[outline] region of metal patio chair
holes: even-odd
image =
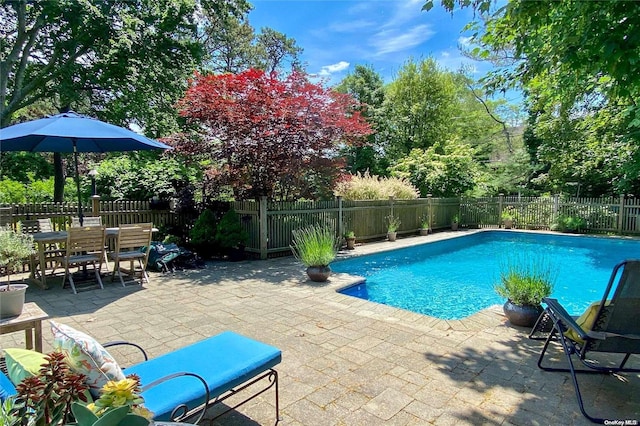
[[[624,372],[633,373],[640,372],[640,368],[626,367],[631,355],[640,354],[640,260],[626,260],[615,266],[600,302],[592,304],[580,318],[570,316],[556,299],[546,298],[542,300],[547,306],[532,331],[530,337],[534,338],[550,324],[551,328],[538,360],[538,367],[546,371],[570,372],[572,379],[580,410],[585,417],[596,423],[604,423],[604,419],[592,416],[586,412],[579,385],[577,375],[581,373],[612,374]],[[542,365],[552,341],[559,342],[567,359],[569,368],[556,368]],[[619,354],[622,358],[619,363],[613,363],[607,359],[596,359],[598,354]],[[574,355],[585,368],[576,368],[573,361]]]

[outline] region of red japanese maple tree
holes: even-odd
[[[174,139],[174,145],[178,152],[209,155],[215,160],[208,176],[223,183],[233,185],[236,195],[253,196],[272,195],[275,188],[298,181],[306,174],[336,177],[340,167],[335,148],[340,144],[351,144],[363,141],[365,136],[371,133],[371,128],[355,108],[357,103],[350,95],[342,94],[312,83],[302,73],[293,73],[282,80],[275,74],[252,69],[238,74],[196,76],[185,96],[178,104],[182,116],[197,127],[198,139],[184,138]]]

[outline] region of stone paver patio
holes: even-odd
[[[277,368],[280,375],[280,425],[457,425],[461,424],[528,425],[590,424],[579,412],[569,374],[541,372],[535,365],[542,342],[528,340],[526,331],[506,324],[500,307],[493,307],[460,321],[445,321],[342,295],[334,290],[356,281],[353,277],[337,274],[326,285],[307,282],[303,267],[292,258],[280,258],[264,261],[246,261],[235,263],[212,262],[203,270],[177,272],[173,274],[152,274],[150,285],[123,287],[105,280],[105,290],[92,290],[75,295],[56,286],[49,290],[29,289],[26,300],[37,302],[51,317],[84,331],[101,341],[128,340],[141,344],[154,357],[225,330],[231,330],[276,346],[282,350],[283,361]],[[640,419],[640,375],[626,375],[626,382],[614,377],[581,377],[587,406],[594,406],[594,414],[608,414],[611,419]],[[274,420],[273,391],[269,392],[218,420],[216,424],[243,425],[272,424]],[[452,233],[441,233],[432,236],[401,239],[394,243],[380,242],[357,247],[355,255],[445,238]],[[0,335],[0,347],[24,346],[24,333]],[[45,325],[44,351],[51,350],[49,330]]]

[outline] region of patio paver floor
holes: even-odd
[[[353,277],[335,274],[326,285],[308,282],[303,268],[292,258],[278,258],[265,261],[245,261],[237,263],[211,262],[206,269],[177,272],[173,274],[152,274],[151,283],[143,288],[132,286],[124,287],[105,279],[105,290],[91,290],[75,295],[54,285],[51,290],[28,289],[27,300],[37,302],[52,318],[86,332],[100,341],[127,340],[140,344],[154,357],[226,330],[232,330],[282,349],[283,361],[277,368],[280,376],[280,425],[443,425],[478,424],[499,425],[590,424],[579,412],[569,374],[541,372],[535,365],[542,342],[528,340],[526,330],[508,326],[499,307],[493,307],[460,321],[444,321],[339,294],[336,289],[354,281]],[[640,375],[627,375],[628,382],[624,383],[613,377],[580,377],[587,404],[610,414],[612,419],[640,419]],[[215,422],[222,425],[272,424],[274,420],[273,391],[269,392]],[[373,243],[358,247],[355,252],[362,253],[445,238],[448,232],[427,237],[400,239],[394,243]],[[24,333],[0,335],[0,347],[24,346]],[[44,352],[51,350],[51,337],[45,324]],[[126,354],[116,354],[123,364],[140,361]]]

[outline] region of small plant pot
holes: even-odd
[[[422,236],[426,236],[430,233],[429,232],[428,228],[421,228],[419,231],[419,235]]]
[[[533,327],[538,318],[543,311],[542,306],[522,305],[517,305],[508,300],[503,306],[504,314],[512,325],[527,327]]]
[[[513,220],[511,219],[507,219],[503,220],[503,225],[505,229],[511,229],[513,226]]]
[[[459,224],[456,222],[452,222],[451,225],[451,229],[452,231],[456,231],[458,230]]]
[[[307,268],[306,272],[310,280],[316,282],[326,282],[331,274],[331,270],[329,266],[311,266]]]
[[[398,232],[389,232],[388,231],[387,236],[388,241],[392,242],[396,241],[397,233]]]
[[[354,250],[355,248],[356,238],[354,237],[352,238],[346,238],[346,245],[348,250]]]
[[[6,288],[5,284],[1,286],[0,292],[0,319],[4,319],[19,316],[22,312],[25,300],[25,295],[28,285],[24,284],[11,284],[9,287],[10,291],[1,291]]]

